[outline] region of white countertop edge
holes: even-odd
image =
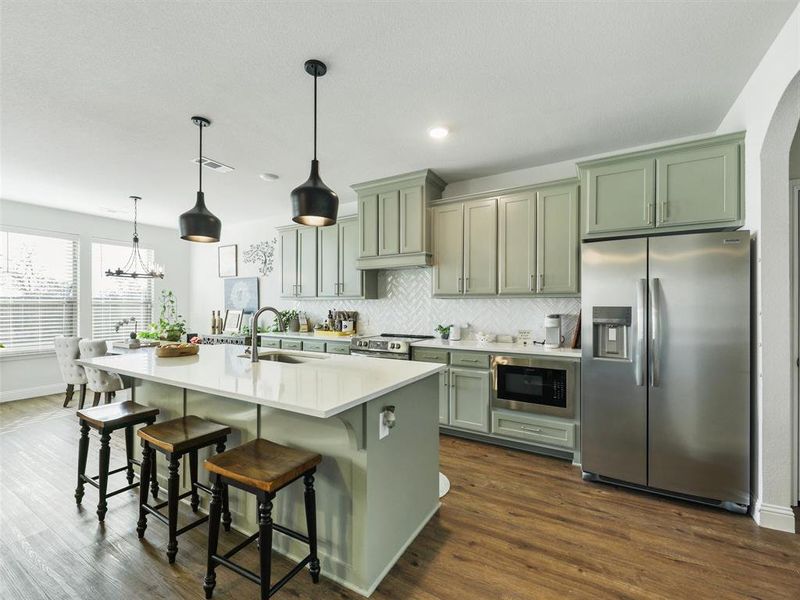
[[[350,342],[354,336],[334,336],[316,335],[312,332],[259,332],[258,337],[283,338],[309,340],[333,342],[346,343],[350,343]]]
[[[411,347],[428,348],[450,351],[480,352],[493,355],[514,354],[573,360],[580,360],[582,351],[579,347],[575,349],[562,347],[557,349],[545,349],[539,346],[523,346],[516,343],[494,342],[482,343],[474,340],[446,341],[437,338],[414,342]]]
[[[94,359],[79,359],[75,362],[84,366],[90,366],[137,379],[145,380],[180,388],[207,393],[227,398],[240,400],[289,412],[320,418],[327,418],[335,416],[357,406],[435,374],[446,369],[446,365],[434,363],[422,363],[418,361],[414,364],[429,364],[431,368],[427,371],[367,395],[356,398],[327,411],[317,410],[265,400],[242,394],[224,391],[199,385],[172,381],[167,378],[150,375],[143,375],[139,372],[124,368],[117,368],[102,362],[97,363]],[[380,358],[360,357],[375,360],[386,360]]]

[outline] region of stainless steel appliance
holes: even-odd
[[[677,496],[721,505],[730,510],[745,511],[750,502],[750,235],[745,231],[627,239],[582,244],[582,467],[586,478],[606,478]]]
[[[351,354],[356,355],[405,360],[411,360],[411,345],[415,342],[425,339],[430,339],[434,336],[426,335],[399,334],[384,333],[376,336],[360,337],[356,337],[351,340]]]
[[[493,407],[549,415],[566,418],[573,418],[575,414],[575,395],[577,384],[577,362],[535,357],[528,358],[518,357],[492,356],[492,397]]]

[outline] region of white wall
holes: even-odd
[[[756,465],[754,518],[762,525],[794,532],[794,519],[790,506],[797,501],[794,479],[796,471],[793,448],[798,416],[793,412],[792,379],[794,358],[791,343],[791,306],[790,207],[788,190],[789,168],[788,153],[800,114],[800,5],[790,17],[720,125],[718,133],[747,129],[745,160],[747,226],[752,232],[756,257],[754,263],[754,296],[753,317],[755,341],[753,369],[756,423],[754,428]]]
[[[789,177],[793,180],[800,179],[800,125],[796,130],[794,138],[792,142],[790,154]]]
[[[129,244],[132,233],[132,222],[117,220],[0,199],[0,224],[42,231],[67,233],[79,236],[79,335],[91,338],[91,243],[98,240],[114,240]],[[60,391],[64,389],[54,353],[30,357],[4,357],[0,362],[0,401],[24,398]],[[156,299],[162,289],[172,289],[177,297],[179,312],[187,313],[189,308],[189,243],[181,241],[176,230],[139,224],[139,231],[142,247],[154,249],[157,262],[164,265],[165,279],[156,281]]]

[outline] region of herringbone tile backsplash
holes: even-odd
[[[433,334],[437,324],[469,324],[469,329],[463,337],[468,340],[478,332],[515,335],[518,329],[532,329],[536,339],[544,339],[544,317],[549,314],[562,314],[562,333],[568,342],[575,326],[580,309],[580,298],[471,298],[449,299],[432,298],[432,269],[420,268],[406,270],[384,271],[379,272],[379,300],[335,300],[276,301],[280,308],[293,308],[306,312],[314,323],[324,319],[329,309],[358,311],[358,328],[360,334],[374,334],[383,332],[400,333]]]

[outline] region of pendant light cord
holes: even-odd
[[[202,134],[203,128],[203,124],[201,121],[198,125],[199,129],[199,158],[198,162],[199,174],[199,191],[202,192],[202,142],[203,138]]]
[[[318,77],[315,69],[314,80],[314,160],[317,161],[317,79]]]
[[[134,199],[134,239],[138,238],[137,224],[138,218],[138,200],[135,196]]]

